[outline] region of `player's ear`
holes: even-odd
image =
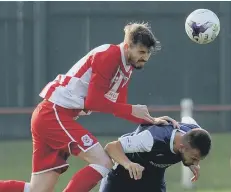
[[[179,152],[180,151],[182,154],[185,150],[185,148],[184,144],[180,144]]]
[[[128,43],[124,43],[124,49],[127,50],[129,46]]]

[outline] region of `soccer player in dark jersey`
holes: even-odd
[[[133,133],[127,134],[119,138],[118,141],[114,141],[107,144],[105,148],[110,157],[117,163],[104,180],[101,181],[100,192],[125,192],[129,191],[136,192],[144,191],[165,192],[166,190],[165,178],[164,177],[166,168],[182,161],[184,165],[189,167],[194,174],[192,181],[197,181],[199,174],[199,162],[207,156],[211,147],[211,138],[209,133],[200,127],[194,119],[190,117],[183,117],[180,125],[180,129],[174,129],[172,125],[165,125],[161,126],[151,125],[140,125]]]

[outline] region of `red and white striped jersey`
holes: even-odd
[[[126,63],[124,51],[124,45],[122,42],[120,45],[104,44],[92,50],[75,64],[65,75],[59,75],[52,81],[47,84],[40,94],[41,97],[65,108],[74,109],[80,109],[114,114],[114,115],[136,123],[149,123],[141,119],[132,116],[132,105],[127,104],[128,83],[132,73],[132,67]]]
[[[41,97],[46,99],[56,104],[66,108],[75,109],[86,109],[85,100],[86,102],[89,92],[89,85],[91,84],[95,86],[94,88],[98,87],[98,91],[103,91],[104,98],[114,103],[115,103],[119,100],[122,100],[119,102],[125,103],[127,95],[126,90],[124,93],[120,93],[123,89],[127,89],[127,84],[129,80],[132,73],[132,67],[126,64],[123,48],[123,44],[118,45],[106,44],[98,47],[92,50],[75,64],[65,75],[59,75],[52,81],[47,84],[40,94]],[[105,104],[97,96],[95,91],[92,96],[96,102],[102,102],[101,105]],[[124,97],[121,99],[118,97]]]

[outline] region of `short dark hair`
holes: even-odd
[[[151,26],[147,23],[140,23],[134,22],[136,23],[130,23],[126,25],[124,29],[125,33],[125,39],[129,42],[134,45],[140,44],[146,47],[151,51],[155,53],[155,52],[160,50],[161,49],[161,45],[160,43],[154,35],[151,30]]]
[[[194,149],[196,149],[200,151],[201,158],[202,157],[204,157],[208,155],[211,148],[211,137],[209,133],[205,130],[200,128],[195,128],[197,129],[192,129],[192,131],[187,132],[184,136],[184,140],[189,143],[190,146]]]

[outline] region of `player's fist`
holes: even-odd
[[[199,177],[200,167],[199,165],[192,165],[188,167],[190,168],[190,169],[194,175],[191,179],[192,183],[193,182],[197,181]]]
[[[144,169],[144,167],[137,163],[130,162],[128,163],[124,166],[125,169],[129,171],[130,177],[135,179],[136,180],[141,179],[142,177],[142,173]]]
[[[144,120],[153,124],[154,122],[154,118],[150,116],[148,109],[146,105],[132,105],[132,115],[135,117],[142,119],[144,119]]]

